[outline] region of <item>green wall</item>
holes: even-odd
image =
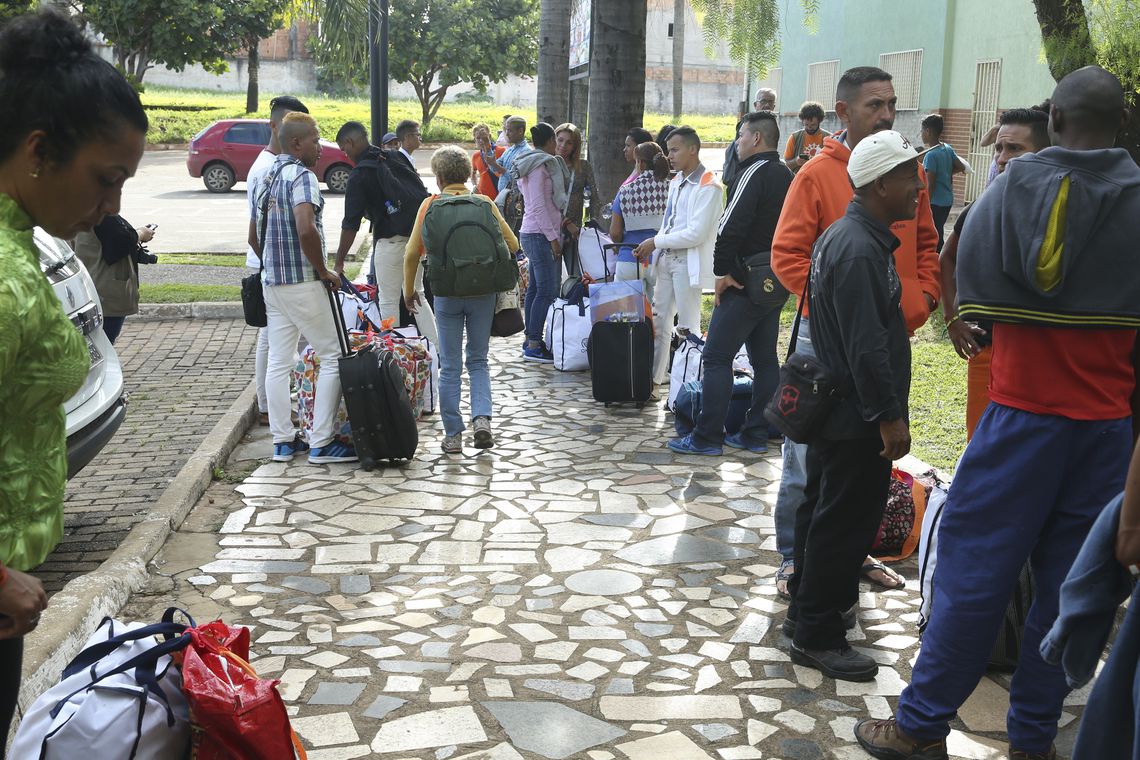
[[[1002,59],[1002,79],[998,103],[1005,108],[1038,102],[1051,93],[1054,84],[1041,55],[1040,35],[1031,0],[920,0],[911,4],[896,0],[823,0],[817,19],[818,32],[811,34],[803,27],[803,13],[799,0],[787,0],[782,31],[783,46],[780,64],[783,70],[779,106],[781,112],[794,112],[805,98],[808,64],[838,58],[840,71],[859,65],[878,65],[879,54],[923,48],[923,67],[919,109],[922,113],[938,108],[972,108],[976,62],[982,59],[998,58]]]
[[[957,4],[952,30],[953,46],[947,71],[949,75],[943,83],[943,106],[951,108],[972,108],[977,61],[985,59],[1000,59],[1002,64],[999,97],[999,109],[1035,105],[1050,95],[1055,85],[1043,57],[1040,31],[1031,0],[951,0]]]

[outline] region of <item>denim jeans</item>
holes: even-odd
[[[778,551],[786,563],[794,558],[795,529],[796,513],[804,498],[804,491],[806,483],[806,466],[807,444],[795,443],[786,438],[783,444],[782,474],[777,496],[774,518]],[[805,317],[801,322],[797,340],[796,351],[815,357],[810,335],[809,320]]]
[[[921,740],[936,741],[948,735],[950,720],[978,685],[1022,567],[1028,559],[1034,575],[1035,596],[1024,626],[1019,661],[1011,682],[1007,727],[1011,747],[1033,753],[1047,751],[1056,735],[1065,698],[1070,690],[1061,666],[1045,664],[1040,655],[1040,643],[1058,616],[1059,590],[1100,511],[1122,490],[1131,450],[1131,419],[1085,421],[1035,414],[992,402],[986,409],[956,471],[938,531],[938,565],[934,580],[932,612],[908,688],[901,695],[896,716],[901,730]]]
[[[522,233],[521,238],[522,247],[528,261],[530,279],[524,302],[525,335],[528,341],[541,342],[547,313],[557,296],[560,284],[560,264],[554,260],[551,244],[544,235],[536,233]]]
[[[462,433],[465,428],[460,411],[461,379],[464,364],[463,353],[464,330],[466,329],[466,365],[470,386],[471,417],[492,416],[492,405],[488,350],[492,320],[495,312],[496,294],[471,297],[455,297],[435,296],[435,319],[440,341],[438,347],[440,366],[440,410],[446,436]]]
[[[776,350],[781,310],[779,306],[756,306],[741,290],[729,289],[722,296],[712,315],[706,344],[703,353],[702,409],[694,432],[694,438],[701,443],[714,446],[723,445],[725,423],[733,387],[733,359],[743,343],[746,348],[754,371],[752,402],[739,435],[747,443],[764,445],[768,437],[768,424],[763,415],[764,408],[775,392],[779,377],[779,367]]]

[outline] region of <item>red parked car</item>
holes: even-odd
[[[192,177],[201,177],[207,189],[214,193],[226,193],[238,182],[244,182],[259,153],[269,142],[271,129],[267,119],[229,119],[216,122],[203,130],[191,140],[188,152],[187,167]],[[312,169],[333,193],[344,193],[353,163],[335,143],[321,139],[322,151],[318,165]]]

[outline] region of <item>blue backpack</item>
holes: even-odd
[[[678,436],[688,435],[694,430],[702,408],[702,381],[691,381],[684,384],[678,394],[675,403],[675,416],[674,425]],[[734,383],[724,427],[727,434],[736,434],[741,428],[752,402],[752,378],[745,376],[736,376]]]

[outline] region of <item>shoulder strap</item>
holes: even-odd
[[[787,353],[786,360],[794,353],[798,340],[799,331],[806,303],[810,294],[810,286],[811,270],[809,265],[808,275],[799,302]]]
[[[273,185],[279,177],[281,173],[288,164],[284,162],[281,166],[276,168],[269,176],[266,182],[265,194],[260,207],[261,215],[260,226],[258,240],[261,247],[261,264],[260,268],[263,272],[265,265],[264,263],[266,254],[265,247],[265,238],[267,230],[269,201]]]

